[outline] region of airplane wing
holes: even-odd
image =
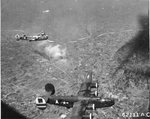
[[[71,118],[69,119],[82,119],[82,116],[85,111],[84,107],[82,105],[82,101],[77,101],[79,102],[75,102],[73,106],[72,111]]]
[[[89,102],[84,100],[85,101],[79,101],[74,103],[72,110],[71,119],[82,119],[84,117],[90,119],[92,119],[92,117],[91,113],[84,114],[86,113],[87,105],[89,105]],[[85,82],[81,84],[80,91],[79,89],[78,96],[92,97],[91,96],[91,89],[94,83],[92,83],[92,71],[88,71],[86,76],[85,78]],[[96,87],[97,89],[97,84],[95,85]]]
[[[92,88],[93,88],[97,89],[98,85],[97,83],[92,83],[92,71],[88,71],[86,77],[85,78],[85,82],[82,83],[80,89],[78,93],[79,96],[86,96],[90,97],[95,95],[96,97],[98,94],[97,90],[93,91],[92,92]]]
[[[70,119],[84,119],[82,118],[92,119],[92,113],[88,112],[86,112],[86,107],[88,104],[88,102],[86,101],[77,101],[79,102],[75,102],[72,109],[72,113]]]

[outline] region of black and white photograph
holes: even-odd
[[[149,51],[150,47],[149,38],[149,0],[1,0],[1,119],[146,119],[150,118],[150,61],[149,59],[150,55]]]

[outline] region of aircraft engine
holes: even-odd
[[[90,95],[91,94],[93,96],[98,96],[98,91],[97,90],[91,91]]]
[[[84,115],[83,114],[82,119],[92,119],[93,118],[92,113],[89,113]]]
[[[95,104],[90,104],[85,108],[88,110],[95,110]]]
[[[89,87],[94,88],[98,88],[98,84],[96,83],[91,83],[91,86]]]
[[[48,82],[45,86],[45,91],[50,95],[54,95],[55,93],[55,88],[53,84],[49,83]]]

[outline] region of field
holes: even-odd
[[[36,108],[35,101],[36,97],[44,94],[44,85],[49,82],[53,83],[56,88],[56,95],[76,95],[80,86],[83,81],[83,76],[87,70],[92,69],[94,72],[93,80],[98,80],[99,84],[99,96],[116,98],[117,102],[113,107],[109,108],[98,109],[94,114],[94,119],[124,119],[123,114],[139,112],[139,114],[148,112],[149,104],[149,75],[148,52],[149,54],[148,45],[149,41],[148,34],[149,31],[147,27],[148,25],[147,13],[148,5],[147,0],[125,0],[127,1],[119,0],[82,0],[84,1],[76,0],[2,0],[2,20],[1,43],[1,91],[2,101],[16,109],[20,113],[31,119],[59,119],[61,114],[66,114],[68,119],[72,109],[67,109],[63,107],[49,105],[47,109],[43,111]],[[45,31],[49,36],[49,40],[53,40],[55,44],[59,44],[67,49],[65,58],[56,60],[52,58],[48,59],[42,55],[37,53],[35,48],[39,43],[17,42],[14,37],[17,33],[25,33],[31,35],[33,35],[41,31]],[[145,116],[138,118],[147,118]]]

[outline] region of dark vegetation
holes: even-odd
[[[21,112],[19,112],[14,108],[5,103],[6,102],[1,101],[1,119],[28,119],[23,115],[19,113]]]
[[[150,68],[148,62],[149,64],[149,16],[146,16],[142,15],[144,16],[139,16],[138,20],[139,22],[140,30],[135,37],[134,37],[124,45],[116,52],[115,56],[114,56],[119,64],[119,66],[116,70],[116,72],[121,68],[125,68],[125,70],[135,71],[133,72],[138,73],[148,76],[150,76]],[[131,60],[133,59],[134,61],[135,62],[131,64]],[[134,59],[132,58],[134,57]]]
[[[130,92],[129,102],[134,99],[134,101],[138,104],[142,106],[138,107],[133,110],[139,112],[137,113],[146,112],[150,112],[150,73],[149,54],[149,16],[141,15],[138,19],[140,27],[140,31],[138,32],[136,36],[135,36],[124,45],[120,48],[119,48],[117,52],[115,53],[114,58],[117,64],[116,68],[114,69],[112,75],[111,73],[111,78],[116,81],[114,81],[114,88],[112,89],[122,90],[127,96],[128,94],[128,97]],[[149,118],[147,117],[138,117],[141,118]],[[123,75],[119,78],[117,78],[121,75]],[[138,101],[138,97],[139,99],[141,101]],[[144,100],[141,99],[143,98]]]
[[[150,76],[150,72],[149,55],[149,16],[141,15],[138,19],[140,27],[140,30],[135,37],[134,37],[119,49],[116,53],[114,57],[115,57],[119,65],[118,66],[115,71],[116,72],[112,74],[112,76],[116,76],[115,75],[119,69],[123,69],[124,70],[124,74],[129,78],[130,77],[129,75],[131,72],[138,76],[140,75],[144,77],[141,79],[140,80],[147,81],[147,89],[150,90],[150,81],[149,83]],[[135,82],[137,85],[140,79],[136,79]],[[149,102],[149,108],[147,109],[150,109],[150,99]],[[149,93],[149,98],[150,96],[150,91]]]

